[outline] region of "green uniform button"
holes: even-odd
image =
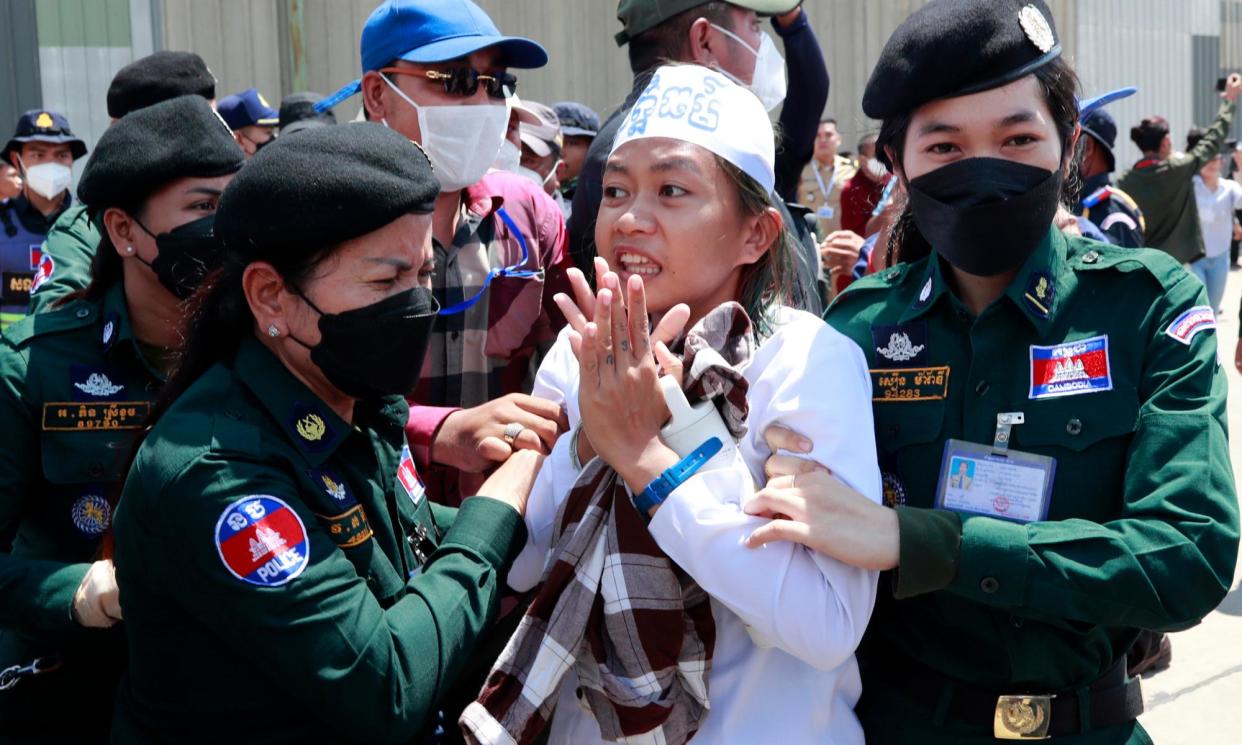
[[[1099,254],[1096,251],[1092,250],[1083,255],[1082,260],[1083,264],[1093,264],[1097,262],[1099,258]]]
[[[1067,422],[1066,429],[1067,433],[1073,436],[1079,435],[1082,431],[1083,427],[1081,420],[1076,418],[1072,418]]]
[[[984,593],[993,594],[999,590],[999,582],[995,577],[984,577],[980,584],[980,588]]]
[[[896,269],[889,269],[885,276],[885,281],[891,282],[897,279],[900,274],[900,270]]]
[[[90,310],[87,308],[80,308],[76,313],[76,317],[80,319],[85,318],[90,315]]]

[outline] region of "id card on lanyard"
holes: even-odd
[[[835,214],[835,209],[827,203],[835,185],[835,164],[831,172],[827,185],[821,176],[818,163],[812,160],[812,167],[821,193],[825,203],[817,211],[817,218],[832,220]]]
[[[1020,411],[998,414],[996,438],[992,446],[950,438],[945,444],[935,506],[950,511],[978,514],[1021,523],[1027,523],[1047,519],[1057,463],[1054,458],[1008,449],[1012,426],[1023,423],[1025,417]]]

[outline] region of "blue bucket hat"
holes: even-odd
[[[87,153],[85,142],[73,134],[66,118],[57,112],[44,109],[33,109],[23,113],[17,123],[13,137],[8,140],[0,154],[0,158],[5,163],[9,163],[9,153],[20,149],[24,143],[36,141],[54,144],[69,144],[72,156],[75,161]]]
[[[502,35],[487,14],[471,0],[386,0],[368,17],[361,36],[361,63],[363,72],[378,70],[397,60],[426,64],[458,59],[485,48],[496,47],[501,55],[501,64],[506,67],[529,69],[543,67],[549,60],[544,47],[529,39]],[[358,92],[362,86],[359,79],[315,105],[316,111],[327,111]]]

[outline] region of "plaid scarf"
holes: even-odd
[[[531,743],[549,723],[565,675],[573,668],[579,680],[581,700],[590,708],[606,741],[676,745],[692,739],[709,708],[708,682],[715,639],[715,627],[708,595],[662,553],[630,499],[625,483],[607,463],[597,457],[584,468],[557,515],[551,561],[535,599],[495,665],[478,700],[466,708],[459,721],[468,742],[499,745]],[[755,344],[750,321],[740,304],[730,302],[717,307],[690,329],[684,344],[684,387],[691,402],[713,399],[736,438],[745,433],[747,382],[739,370],[751,357]]]

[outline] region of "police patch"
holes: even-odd
[[[876,366],[882,368],[920,367],[925,365],[929,356],[927,339],[928,335],[926,322],[908,324],[873,326],[871,330],[876,356]]]
[[[85,365],[71,365],[71,383],[74,390],[73,397],[80,401],[98,401],[115,400],[126,388],[124,380],[117,371],[101,367]]]
[[[895,474],[886,471],[882,473],[882,491],[884,504],[889,507],[893,507],[907,504],[907,497],[905,488],[901,481]]]
[[[1112,390],[1112,383],[1107,334],[1053,346],[1030,346],[1030,376],[1031,382],[1029,398],[1035,400]]]
[[[318,488],[322,489],[325,494],[332,499],[333,503],[341,507],[349,507],[357,503],[343,478],[335,471],[330,468],[308,470],[307,474]]]
[[[309,541],[306,529],[300,517],[281,499],[267,495],[250,495],[234,502],[222,512],[215,529],[215,542],[218,553],[226,569],[236,578],[257,586],[272,587],[286,584],[302,573],[309,563]]]
[[[292,413],[288,422],[288,426],[296,436],[296,441],[309,452],[317,452],[328,448],[333,442],[335,438],[335,431],[328,422],[321,408],[300,403],[294,405]]]
[[[1214,311],[1209,306],[1196,306],[1179,315],[1170,325],[1165,333],[1182,344],[1189,345],[1198,333],[1215,329],[1217,325]]]
[[[403,448],[401,458],[397,472],[397,480],[401,485],[416,506],[420,503],[425,493],[424,487],[418,475],[407,443]]]
[[[92,494],[81,497],[74,502],[71,508],[71,519],[75,528],[84,536],[94,538],[103,534],[110,525],[111,515],[111,505],[102,496]]]
[[[46,253],[43,253],[32,279],[30,289],[30,293],[34,293],[53,276],[55,263],[51,255]]]

